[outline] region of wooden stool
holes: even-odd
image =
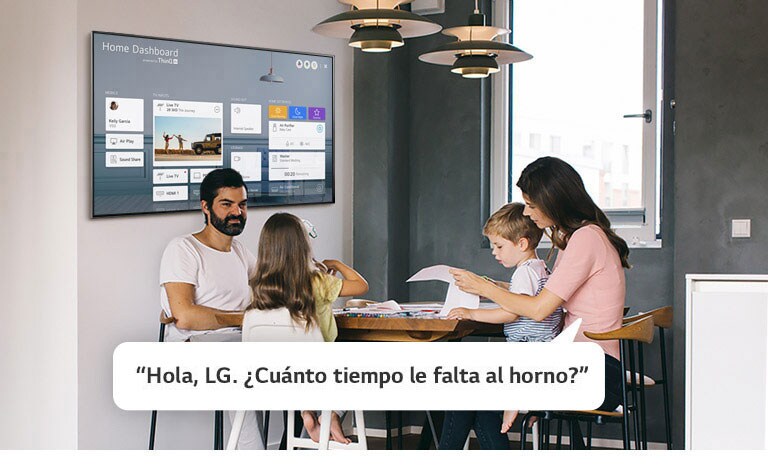
[[[357,433],[357,442],[353,442],[349,444],[344,444],[330,440],[330,431],[331,415],[332,411],[328,410],[322,410],[320,418],[320,433],[319,442],[315,442],[309,438],[296,437],[295,432],[295,418],[294,411],[289,411],[287,421],[287,450],[302,449],[308,449],[327,450],[331,449],[354,450],[367,450],[367,438],[365,429],[364,412],[359,410],[354,412],[355,425]]]
[[[587,410],[530,412],[524,417],[521,438],[521,447],[524,448],[526,428],[531,416],[538,416],[542,423],[540,435],[540,448],[547,448],[549,444],[549,424],[554,418],[568,422],[571,432],[571,448],[575,448],[575,440],[580,433],[575,433],[575,427],[583,421],[588,423],[587,447],[591,448],[591,423],[602,424],[608,422],[616,422],[621,423],[624,449],[630,449],[630,414],[634,425],[635,449],[642,449],[645,443],[641,440],[640,425],[638,418],[638,412],[644,404],[643,387],[639,387],[635,377],[644,377],[644,368],[642,352],[642,343],[651,344],[654,334],[654,323],[653,318],[647,317],[628,323],[620,328],[609,332],[601,333],[583,332],[586,337],[597,341],[620,340],[620,358],[621,370],[630,372],[630,383],[622,382],[622,396],[623,402],[621,411],[613,411]],[[635,370],[635,343],[637,343],[637,359],[638,371]],[[638,400],[638,390],[640,395]]]
[[[223,450],[223,411],[215,411],[214,416],[214,450]],[[161,310],[159,319],[160,325],[158,342],[164,342],[165,330],[165,326],[168,324],[175,323],[176,319],[168,316]],[[154,446],[157,420],[157,410],[152,410],[151,415],[148,450],[154,450]]]
[[[658,327],[661,362],[661,379],[643,376],[643,387],[647,388],[661,385],[663,393],[665,434],[667,449],[672,449],[671,434],[671,425],[668,370],[667,365],[665,331],[672,328],[673,322],[673,310],[671,306],[665,306],[647,312],[624,318],[625,324],[649,317],[653,317],[654,326]],[[641,426],[643,438],[647,446],[646,425],[646,415],[644,409],[641,415]]]

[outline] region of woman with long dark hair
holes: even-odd
[[[464,270],[452,270],[457,286],[464,291],[487,297],[509,312],[536,320],[544,319],[562,305],[567,311],[564,328],[581,318],[582,322],[575,341],[592,341],[583,335],[583,331],[604,332],[621,327],[625,297],[625,280],[624,269],[630,267],[628,262],[629,250],[626,242],[611,229],[609,220],[588,194],[580,176],[571,165],[555,157],[542,157],[528,165],[523,171],[517,183],[522,192],[525,203],[525,214],[545,232],[559,252],[551,276],[539,294],[534,297],[514,294],[475,274]],[[619,363],[619,341],[598,341],[605,354],[605,399],[599,409],[613,411],[621,402],[621,382],[623,378]]]

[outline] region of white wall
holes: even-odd
[[[208,0],[79,0],[77,12],[77,131],[78,154],[77,194],[78,356],[79,376],[78,447],[86,449],[123,449],[146,448],[150,412],[128,412],[118,409],[112,401],[111,362],[113,349],[123,341],[155,341],[157,337],[159,304],[158,270],[160,257],[165,244],[173,237],[201,229],[203,217],[198,213],[136,216],[92,220],[90,216],[91,171],[90,34],[93,30],[332,54],[336,56],[335,90],[336,182],[336,204],[250,210],[247,228],[240,239],[255,252],[261,225],[275,210],[287,210],[312,221],[320,234],[314,247],[317,257],[351,260],[352,242],[352,53],[345,41],[322,37],[310,32],[315,23],[343,10],[343,6],[335,1],[299,0]],[[211,449],[213,417],[211,412],[160,412],[156,448]]]
[[[76,110],[77,103],[76,0],[52,2],[41,0],[20,1],[0,0],[0,101],[4,110],[0,113],[0,300],[0,444],[1,449],[75,448],[77,425],[77,252],[77,199],[82,196],[75,184],[78,164]]]

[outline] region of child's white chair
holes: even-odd
[[[253,309],[245,312],[242,329],[242,341],[263,342],[323,342],[323,337],[319,328],[314,328],[307,331],[304,327],[294,323],[287,308],[279,308],[271,310],[261,310]],[[289,410],[287,420],[287,449],[292,450],[296,448],[310,448],[326,450],[330,448],[355,449],[367,449],[364,419],[362,411],[355,411],[358,443],[346,445],[330,441],[330,411],[322,411],[321,418],[320,442],[316,443],[308,438],[296,438],[294,431],[294,412]],[[232,450],[236,448],[244,420],[245,412],[241,410],[236,412],[226,450]]]
[[[355,427],[356,425],[358,442],[353,442],[349,444],[344,444],[330,440],[330,429],[331,415],[332,411],[328,410],[322,410],[320,417],[320,435],[319,442],[315,442],[311,439],[307,437],[295,437],[295,426],[294,411],[288,411],[287,426],[287,441],[286,450],[303,449],[310,449],[327,450],[332,449],[355,450],[367,450],[367,438],[365,430],[364,412],[361,410],[354,411]]]

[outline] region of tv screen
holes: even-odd
[[[93,178],[93,217],[196,210],[200,208],[199,185],[207,173],[217,168],[234,168],[242,174],[247,186],[249,206],[264,206],[334,202],[333,57],[322,55],[97,32],[92,33],[93,100]]]

